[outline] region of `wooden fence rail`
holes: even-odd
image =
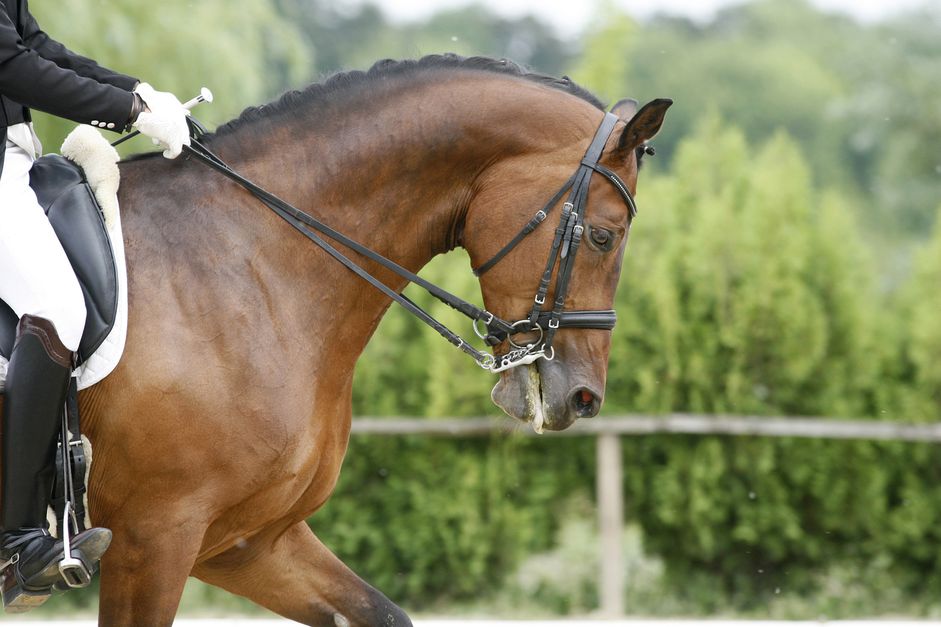
[[[567,430],[560,432],[547,432],[539,437],[566,437],[607,434],[618,435],[638,435],[667,433],[765,436],[833,439],[852,439],[941,442],[941,423],[924,423],[920,424],[829,418],[765,417],[678,414],[669,414],[658,416],[614,416],[579,421]],[[448,418],[444,419],[363,417],[353,420],[353,434],[450,436],[455,437],[480,436],[496,433],[517,434],[527,436],[535,435],[530,428],[508,418]]]
[[[680,434],[880,440],[919,442],[941,442],[941,423],[924,423],[920,424],[828,418],[733,416],[713,415],[669,414],[658,416],[617,416],[582,420],[563,432],[546,432],[542,437],[578,437],[593,436],[597,438],[597,495],[600,542],[600,609],[604,615],[614,618],[624,615],[624,566],[621,536],[624,524],[624,509],[622,483],[622,459],[620,437],[625,435]],[[536,434],[526,426],[506,418],[427,419],[362,417],[353,420],[352,433],[358,435],[457,437],[485,436],[500,433],[530,437]]]

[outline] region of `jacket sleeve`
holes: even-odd
[[[33,16],[27,11],[24,22],[25,23],[22,40],[26,47],[37,52],[43,58],[53,62],[60,67],[71,70],[80,76],[93,79],[101,83],[113,85],[127,91],[132,91],[135,85],[140,81],[136,78],[125,75],[100,66],[93,60],[77,54],[69,50],[63,45],[50,37],[41,29]]]
[[[29,48],[21,38],[6,11],[2,10],[0,14],[0,94],[22,105],[78,122],[121,131],[128,122],[134,99],[130,85],[124,88],[81,75],[69,67],[61,67],[54,61],[44,58],[35,50]],[[40,44],[50,45],[51,40],[47,38]]]

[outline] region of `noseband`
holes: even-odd
[[[607,112],[585,155],[575,173],[518,234],[489,260],[473,271],[478,277],[493,267],[541,224],[567,193],[546,265],[529,316],[516,322],[509,322],[454,295],[340,233],[315,218],[284,201],[237,173],[199,141],[202,133],[200,125],[191,125],[194,135],[191,146],[183,146],[188,154],[241,185],[293,227],[346,267],[388,296],[475,360],[480,367],[496,373],[543,358],[549,360],[554,358],[553,340],[559,328],[613,329],[616,321],[615,310],[589,310],[563,311],[565,298],[568,292],[576,254],[584,231],[584,214],[592,175],[597,172],[613,184],[626,204],[632,218],[636,215],[636,205],[627,187],[616,174],[598,163],[605,145],[619,118]],[[508,340],[511,351],[498,357],[479,351],[434,318],[411,300],[383,283],[324,239],[321,235],[347,247],[428,291],[431,295],[472,319],[475,333],[492,347]],[[544,309],[553,271],[558,264],[552,309]],[[513,341],[513,335],[537,333],[537,339],[520,345]]]

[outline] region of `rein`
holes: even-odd
[[[195,132],[190,145],[183,150],[206,165],[239,184],[294,228],[346,267],[428,325],[453,345],[472,357],[480,368],[496,373],[543,358],[554,359],[553,339],[558,328],[614,329],[617,314],[612,310],[563,311],[577,250],[584,230],[584,212],[592,173],[598,172],[616,186],[633,218],[636,214],[636,206],[626,186],[616,174],[598,163],[606,141],[619,119],[613,113],[607,113],[576,172],[519,233],[491,259],[473,271],[478,277],[495,265],[543,222],[556,204],[569,192],[552,245],[546,267],[529,317],[515,322],[509,322],[456,296],[337,231],[240,175],[198,140],[202,133]],[[491,347],[508,340],[512,350],[498,357],[479,351],[407,297],[386,285],[328,242],[322,235],[379,264],[429,292],[434,297],[471,319],[475,333]],[[542,310],[557,260],[559,265],[553,307],[549,310]],[[533,342],[518,344],[512,340],[514,334],[537,332],[539,337]]]

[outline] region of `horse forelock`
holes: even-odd
[[[239,117],[219,127],[208,139],[228,135],[259,121],[272,119],[304,108],[324,104],[332,99],[345,95],[355,89],[377,85],[382,81],[411,79],[436,70],[445,70],[485,72],[522,79],[544,85],[578,97],[600,110],[605,110],[605,105],[588,90],[580,86],[566,76],[560,78],[529,71],[510,60],[485,57],[463,57],[453,54],[427,55],[417,60],[395,60],[389,59],[378,61],[368,71],[352,71],[337,73],[320,83],[314,83],[302,90],[288,91],[275,101],[264,105],[250,107],[244,110]]]

